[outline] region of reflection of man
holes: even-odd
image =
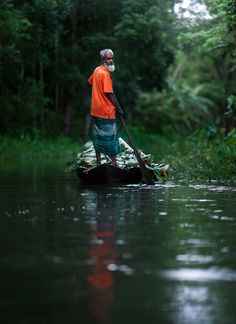
[[[93,297],[90,303],[90,307],[92,312],[96,319],[101,321],[101,323],[108,323],[109,320],[111,303],[114,297],[113,294],[114,277],[114,273],[107,268],[109,264],[115,264],[117,257],[115,250],[115,227],[110,224],[100,223],[92,226],[93,230],[93,243],[89,252],[90,257],[93,261],[94,265],[87,277],[88,282],[93,289]],[[102,215],[106,220],[106,215],[102,214]]]
[[[122,115],[122,110],[117,101],[113,89],[112,79],[110,73],[115,70],[113,55],[113,51],[110,49],[105,49],[100,52],[101,61],[101,65],[97,67],[89,78],[88,81],[92,88],[91,109],[90,114],[92,117],[92,126],[93,142],[96,153],[97,165],[101,165],[101,153],[108,155],[111,159],[113,166],[116,166],[116,156],[120,150],[117,134],[116,119],[116,111]]]

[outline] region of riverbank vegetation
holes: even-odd
[[[29,135],[22,135],[18,137],[0,136],[0,162],[8,162],[13,159],[18,160],[49,159],[70,159],[74,155],[80,151],[81,147],[81,142],[79,139],[78,141],[72,140],[63,136],[55,138],[51,138],[39,136],[33,137]]]
[[[176,135],[168,137],[161,135],[158,136],[149,134],[150,135],[145,134],[141,135],[137,133],[135,137],[137,145],[146,152],[153,152],[156,161],[165,164],[169,163],[171,167],[170,172],[170,178],[181,183],[187,183],[191,181],[195,182],[218,181],[226,181],[232,184],[236,184],[236,131],[234,128],[226,137],[223,130],[219,130],[213,126],[209,126],[185,137]],[[135,134],[135,129],[132,133]]]
[[[112,48],[115,53],[116,70],[113,74],[114,89],[125,112],[124,116],[139,145],[148,152],[155,154],[158,159],[171,160],[176,167],[175,176],[180,179],[184,175],[189,179],[229,179],[234,176],[235,153],[236,99],[236,0],[191,0],[187,10],[181,0],[119,0],[115,1],[101,0],[60,0],[56,1],[46,0],[29,1],[21,0],[0,0],[0,135],[1,159],[13,156],[37,156],[39,151],[45,157],[76,153],[88,136],[90,124],[88,116],[90,101],[90,90],[87,84],[87,80],[90,74],[99,63],[99,51],[104,48]]]
[[[170,164],[170,180],[180,183],[217,181],[227,182],[231,184],[236,184],[236,131],[234,128],[226,137],[223,131],[219,131],[213,126],[201,130],[184,138],[182,136],[168,137],[161,135],[143,133],[134,128],[130,127],[131,133],[137,147],[141,149],[146,153],[151,153],[155,161],[159,163]],[[66,163],[75,161],[75,155],[81,151],[83,142],[63,137],[54,139],[42,138],[31,138],[28,136],[18,138],[0,137],[0,147],[1,153],[0,158],[0,162],[6,162],[12,159],[24,160],[35,159],[54,159],[52,160],[63,159]],[[120,134],[126,139],[124,134]]]

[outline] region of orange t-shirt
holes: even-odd
[[[92,86],[92,90],[91,107],[90,115],[96,117],[108,119],[115,119],[115,106],[111,102],[106,95],[106,93],[113,93],[112,79],[109,72],[106,67],[101,65],[97,67],[89,78],[88,83]]]

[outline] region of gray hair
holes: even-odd
[[[108,54],[110,54],[114,55],[112,50],[110,49],[104,49],[100,51],[100,52],[101,61],[104,61]]]

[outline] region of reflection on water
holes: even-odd
[[[211,323],[212,312],[215,312],[212,304],[209,304],[210,295],[208,287],[199,287],[179,286],[174,293],[174,299],[180,310],[176,309],[176,318],[173,318],[173,322],[182,323]],[[216,307],[218,305],[214,305]]]
[[[163,271],[161,274],[163,277],[174,280],[187,281],[193,281],[191,282],[200,281],[236,281],[236,272],[226,268],[222,268],[212,267],[213,268],[205,269],[201,269],[193,268],[195,269],[184,268],[173,270],[175,269]]]
[[[116,227],[110,219],[110,214],[106,212],[103,202],[99,200],[93,192],[88,193],[87,198],[88,198],[85,204],[92,215],[96,215],[96,211],[99,211],[98,217],[94,216],[87,220],[87,224],[89,224],[91,229],[90,247],[88,250],[88,258],[87,262],[91,266],[86,277],[91,289],[90,294],[89,309],[95,319],[100,321],[98,322],[106,323],[110,316],[111,303],[113,302],[114,298],[113,288],[115,279],[114,274],[108,267],[116,263],[117,258],[116,247]]]
[[[63,173],[64,163],[46,162],[0,165],[0,172],[0,230],[2,249],[0,261],[3,274],[1,288],[4,297],[1,301],[2,310],[1,319],[3,323],[71,323],[151,323],[234,323],[236,319],[235,299],[236,295],[236,202],[235,197],[236,188],[214,185],[200,185],[182,186],[169,183],[152,186],[138,185],[82,186],[75,175],[67,175]]]

